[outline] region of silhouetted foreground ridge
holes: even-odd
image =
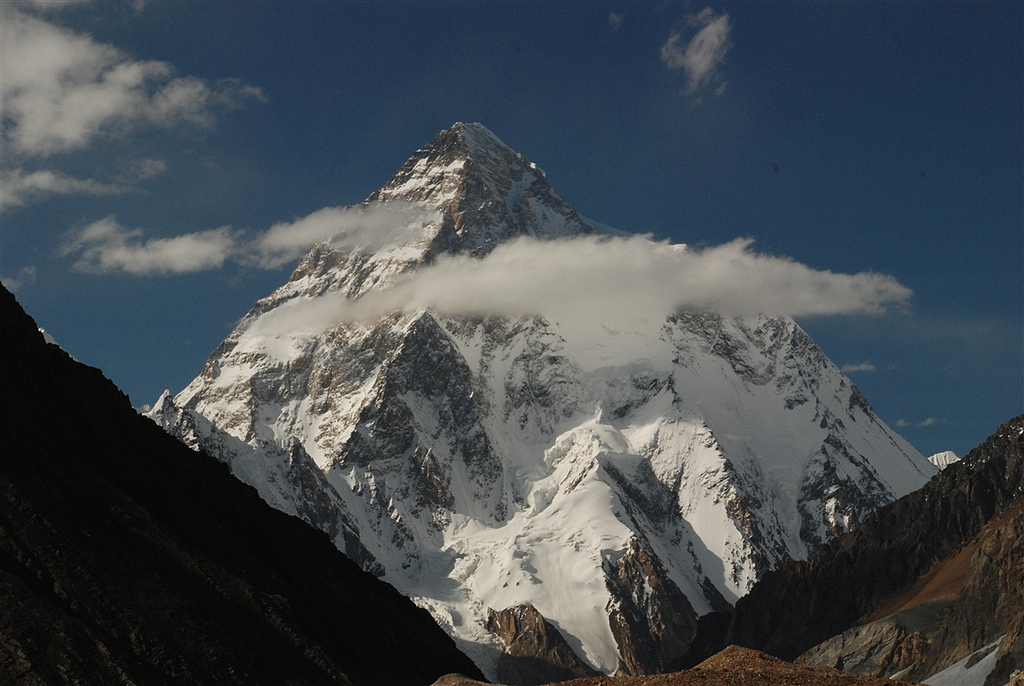
[[[77,363],[56,346],[48,344],[8,290],[2,288],[0,338],[2,446],[0,465],[0,684],[108,683],[427,684],[450,671],[482,676],[426,613],[348,560],[320,532],[263,504],[254,490],[232,477],[226,467],[205,454],[195,453],[133,410],[128,400],[99,370]]]

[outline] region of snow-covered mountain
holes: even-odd
[[[339,317],[339,307],[377,295],[447,255],[483,256],[518,236],[545,240],[604,233],[607,228],[585,219],[554,193],[543,172],[478,124],[456,124],[414,154],[386,185],[353,210],[385,228],[320,243],[303,258],[287,283],[257,303],[212,355],[200,375],[175,397],[165,393],[148,415],[189,445],[215,454],[269,503],[326,531],[343,551],[428,609],[492,679],[521,680],[525,662],[557,663],[567,674],[658,671],[671,667],[689,646],[696,616],[734,602],[767,570],[791,558],[802,558],[876,508],[921,486],[937,469],[877,417],[863,396],[794,321],[782,317],[726,317],[712,312],[677,312],[643,329],[600,329],[583,336],[560,320],[538,316],[443,316],[428,305],[381,316]],[[539,612],[542,630],[563,640],[562,657],[526,654],[516,639]]]

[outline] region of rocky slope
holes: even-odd
[[[77,363],[55,345],[48,344],[8,291],[0,290],[0,348],[3,458],[0,462],[0,682],[8,684],[106,683],[363,684],[428,684],[447,671],[481,675],[426,613],[345,558],[320,531],[273,509],[211,457],[187,449],[133,410],[128,401],[98,370]]]
[[[560,682],[557,686],[889,686],[905,682],[854,676],[829,667],[798,665],[780,660],[764,653],[735,646],[731,646],[689,670],[657,675],[583,678]],[[479,686],[480,682],[453,675],[446,675],[432,686]]]
[[[825,545],[809,562],[794,562],[766,575],[730,614],[704,617],[692,661],[730,642],[761,649],[784,658],[794,658],[805,650],[804,661],[840,667],[853,673],[924,680],[961,661],[993,655],[978,683],[1005,684],[1014,670],[1022,668],[1020,634],[1024,610],[1024,536],[1024,419],[1021,415],[1001,427],[989,440],[930,480],[923,488],[872,514],[856,530]]]
[[[555,628],[585,667],[602,673],[670,670],[688,649],[697,615],[730,607],[765,572],[792,558],[802,558],[873,510],[921,486],[937,469],[878,418],[862,395],[791,319],[768,317],[732,318],[713,313],[681,312],[633,329],[602,322],[583,337],[561,320],[539,316],[444,316],[428,305],[373,317],[338,318],[338,314],[393,295],[408,277],[454,256],[464,260],[489,254],[512,239],[563,241],[602,232],[556,195],[542,171],[477,124],[458,124],[420,149],[356,212],[392,221],[370,238],[328,240],[309,251],[286,284],[254,306],[185,390],[156,402],[149,416],[189,445],[217,456],[269,503],[324,530],[341,550],[431,611],[489,676],[496,677],[511,645],[488,628],[491,615],[528,606]],[[562,658],[536,657],[560,675]],[[544,678],[535,668],[523,681]]]
[[[1011,673],[1024,667],[1024,642],[1020,641],[1024,622],[1024,497],[1018,497],[1010,506],[986,525],[979,534],[959,552],[931,569],[906,592],[867,617],[856,626],[812,648],[801,656],[803,663],[833,665],[851,673],[886,677],[896,675],[911,681],[928,681],[962,660],[970,660],[964,666],[975,674],[960,674],[958,683],[996,686],[1008,683]],[[988,656],[990,661],[979,665]]]

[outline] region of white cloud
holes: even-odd
[[[28,172],[21,168],[7,168],[0,170],[0,211],[32,204],[54,195],[114,195],[130,192],[136,183],[162,174],[166,168],[166,163],[160,160],[143,158],[129,163],[125,171],[115,177],[115,183],[109,183],[90,178],[79,179],[57,171],[46,169]]]
[[[659,317],[679,309],[715,311],[735,315],[774,313],[801,316],[882,312],[886,304],[906,302],[911,292],[890,277],[867,273],[847,275],[815,270],[791,260],[760,255],[749,249],[753,240],[743,239],[699,251],[644,237],[588,237],[547,242],[525,238],[499,246],[484,259],[444,255],[429,269],[421,270],[388,291],[368,295],[386,302],[384,312],[404,302],[411,308],[430,306],[443,313],[462,314],[485,313],[570,315],[580,310],[599,311],[608,307],[624,311],[646,308]]]
[[[385,246],[402,246],[414,244],[422,237],[425,225],[439,221],[440,217],[435,211],[426,212],[420,204],[391,201],[385,204],[325,208],[291,222],[278,223],[249,239],[241,232],[225,227],[168,238],[143,239],[142,229],[127,229],[110,216],[69,234],[59,252],[63,256],[77,255],[76,269],[94,273],[120,272],[143,275],[184,273],[220,269],[228,260],[265,269],[275,269],[296,261],[317,243],[327,241],[338,249],[361,249],[371,253]],[[149,167],[153,161],[144,161],[142,167]]]
[[[400,246],[415,242],[422,234],[424,225],[440,220],[434,212],[427,212],[417,203],[392,202],[351,207],[328,207],[291,222],[277,223],[258,236],[249,249],[257,264],[264,268],[276,268],[295,261],[317,243],[329,240],[334,247],[361,248],[367,251],[375,251],[386,245]]]
[[[862,362],[864,363],[847,364],[842,367],[842,371],[846,374],[860,372],[871,372],[876,371],[876,366],[870,362]]]
[[[729,38],[730,28],[728,14],[724,13],[716,16],[711,8],[705,8],[701,13],[687,17],[687,22],[690,26],[699,28],[696,34],[684,45],[683,33],[674,30],[661,49],[661,59],[671,69],[683,71],[687,77],[687,91],[693,93],[702,87],[718,80],[718,69],[731,45]],[[717,86],[715,91],[719,96],[723,90],[724,84]]]
[[[926,428],[945,421],[937,418],[930,417],[920,422],[914,423],[908,421],[902,418],[896,421],[896,426],[902,428]]]
[[[738,316],[766,313],[798,317],[882,312],[889,305],[905,306],[912,292],[889,276],[867,273],[849,275],[815,270],[788,259],[760,255],[750,250],[751,240],[743,239],[699,251],[641,236],[625,238],[588,236],[547,242],[525,237],[499,246],[482,259],[461,255],[442,255],[431,265],[401,277],[391,288],[371,291],[352,301],[337,293],[306,300],[295,300],[259,324],[267,334],[301,331],[348,321],[372,322],[391,314],[429,308],[442,315],[538,315],[572,325],[605,326],[623,330],[663,322],[666,315],[678,310],[708,310]]]
[[[284,309],[296,327],[311,312],[316,322],[371,321],[399,312],[430,308],[444,315],[540,315],[560,321],[601,322],[623,327],[663,321],[666,315],[678,310],[703,310],[738,316],[766,313],[797,317],[880,313],[890,306],[905,307],[913,293],[890,276],[873,273],[841,274],[814,269],[786,258],[754,253],[751,239],[740,239],[702,251],[636,234],[632,236],[582,236],[571,239],[539,240],[525,237],[500,245],[483,258],[444,254],[429,265],[399,277],[391,287],[369,292],[354,301],[337,294]],[[264,268],[277,268],[295,260],[316,243],[327,241],[336,248],[375,251],[387,246],[420,246],[430,237],[424,227],[437,224],[439,216],[414,203],[384,203],[346,208],[327,208],[291,222],[279,223],[250,239],[226,227],[174,237],[144,240],[142,231],[126,229],[111,216],[70,234],[60,254],[77,256],[76,268],[91,272],[123,272],[141,275],[179,273],[221,268],[227,260]]]
[[[121,272],[138,275],[189,273],[221,268],[234,251],[237,238],[229,226],[167,238],[155,238],[143,241],[141,230],[130,230],[122,226],[112,216],[92,223],[70,236],[60,250],[61,255],[77,254],[79,258],[74,267],[79,270],[96,273]]]
[[[36,281],[37,271],[36,266],[28,266],[21,269],[17,275],[13,277],[4,277],[2,280],[3,285],[10,291],[15,292],[24,286],[34,283]]]
[[[215,109],[237,107],[250,100],[262,98],[262,92],[232,79],[211,83],[191,76],[175,77],[173,67],[167,62],[136,60],[117,49],[23,11],[7,2],[0,4],[0,60],[3,64],[3,78],[0,82],[0,115],[4,119],[3,141],[8,154],[39,157],[85,148],[101,135],[122,135],[144,126],[169,126],[186,121],[203,127],[212,124]]]
[[[0,211],[29,204],[51,195],[66,195],[70,194],[95,195],[120,194],[127,190],[124,186],[104,183],[91,179],[77,179],[57,171],[43,170],[26,173],[21,169],[0,170]]]
[[[625,17],[623,13],[610,12],[609,17],[609,23],[613,30],[618,30],[622,26]]]

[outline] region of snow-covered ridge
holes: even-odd
[[[960,458],[952,451],[942,451],[928,457],[929,462],[940,470],[944,469],[948,466],[960,460]]]
[[[491,677],[495,677],[504,646],[487,627],[488,610],[530,604],[554,625],[585,664],[602,672],[658,670],[684,649],[689,637],[666,631],[661,617],[674,617],[681,626],[740,597],[763,572],[792,557],[804,557],[829,537],[847,530],[869,511],[921,486],[937,469],[878,418],[858,390],[791,319],[686,312],[627,330],[595,327],[585,337],[555,318],[440,315],[429,307],[330,326],[278,326],[294,303],[332,293],[345,297],[370,294],[445,255],[484,255],[517,236],[547,239],[592,233],[602,228],[584,219],[555,194],[540,170],[480,125],[459,124],[416,152],[368,203],[418,203],[432,214],[414,245],[363,250],[321,244],[301,260],[290,281],[254,307],[184,391],[158,400],[149,415],[188,444],[220,457],[268,502],[325,530],[342,550],[427,608]]]

